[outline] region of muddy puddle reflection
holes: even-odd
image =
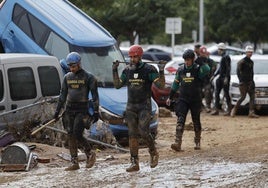
[[[228,161],[222,161],[218,159],[207,161],[199,159],[187,158],[182,158],[170,160],[160,161],[158,166],[154,169],[150,168],[148,163],[140,162],[140,172],[126,173],[125,170],[129,164],[110,165],[108,163],[97,161],[96,166],[91,169],[84,169],[84,163],[81,164],[81,169],[75,172],[65,172],[64,167],[56,168],[49,168],[39,165],[39,167],[27,172],[0,172],[0,187],[55,187],[121,187],[119,188],[126,187],[165,187],[169,188],[182,187],[227,187],[233,185],[254,186],[256,182],[248,181],[261,177],[265,178],[268,172],[267,168],[267,164],[257,163],[243,163],[239,164]],[[268,187],[267,179],[262,179],[258,185],[265,187]]]

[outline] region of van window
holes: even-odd
[[[123,57],[119,50],[119,49],[114,46],[98,47],[88,47],[70,46],[74,48],[70,50],[79,52],[81,56],[82,66],[87,71],[92,73],[98,80],[99,86],[104,87],[113,87],[112,66],[113,61],[116,60],[123,61]],[[121,73],[123,69],[126,65],[121,63],[119,64],[118,70],[119,74]]]
[[[59,36],[48,27],[35,17],[24,9],[24,8],[17,4],[16,4],[13,12],[12,19],[15,24],[29,37],[38,44],[41,48],[45,50],[48,54],[56,56],[58,59],[62,59],[66,57],[66,55],[70,52],[68,43]]]
[[[8,69],[8,76],[9,84],[11,99],[15,101],[19,100],[23,100],[36,98],[37,94],[35,81],[33,71],[30,67],[22,67],[18,68],[12,68]]]
[[[51,31],[47,40],[44,47],[46,51],[50,54],[55,56],[59,59],[64,59],[69,52],[69,46],[67,42],[60,37],[55,33]]]
[[[38,67],[38,73],[39,75],[41,88],[42,96],[54,96],[59,95],[61,86],[60,79],[57,69],[53,66],[41,66],[43,67]]]
[[[4,92],[3,77],[3,74],[1,70],[0,71],[0,102],[3,98]]]
[[[23,8],[20,5],[16,4],[14,8],[13,14],[12,17],[13,22],[26,34],[40,46],[44,46],[44,40],[47,39],[50,29],[39,20],[35,17],[29,13]]]

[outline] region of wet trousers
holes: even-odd
[[[126,118],[127,120],[129,137],[132,138],[137,139],[140,137],[144,140],[149,149],[149,151],[155,151],[155,147],[154,140],[150,132],[149,125],[150,127],[151,115],[151,100],[147,100],[146,102],[137,104],[133,104],[129,103],[127,104],[126,113]]]
[[[200,132],[202,127],[201,126],[200,116],[201,110],[201,105],[202,107],[201,101],[189,101],[189,102],[182,99],[179,99],[179,100],[175,108],[175,110],[177,118],[177,126],[179,126],[182,133],[184,131],[184,127],[187,115],[189,110],[190,110],[191,115],[195,132]]]
[[[65,111],[63,117],[63,124],[68,134],[69,140],[70,153],[72,158],[75,157],[77,157],[78,145],[78,144],[82,146],[86,154],[89,154],[91,150],[91,146],[89,142],[83,137],[83,132],[85,127],[84,122],[85,124],[85,118],[87,115],[86,113],[76,112],[71,112]]]
[[[240,97],[235,106],[237,108],[239,107],[242,102],[243,102],[246,97],[247,93],[248,93],[250,98],[249,105],[249,112],[254,111],[254,107],[255,93],[255,85],[253,81],[252,82],[248,82],[240,83],[239,88],[241,97],[240,95]]]
[[[217,110],[221,109],[220,100],[220,93],[223,88],[224,94],[225,99],[226,97],[226,101],[229,109],[230,107],[231,109],[231,101],[229,93],[229,83],[225,84],[224,83],[224,79],[219,77],[219,79],[218,77],[216,81],[215,96],[215,106]]]

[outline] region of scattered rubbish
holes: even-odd
[[[1,160],[0,169],[3,171],[28,171],[32,168],[37,165],[36,155],[33,154],[30,149],[27,145],[21,142],[16,142],[12,144],[3,149],[3,150],[1,153]]]
[[[62,152],[62,153],[57,154],[57,156],[58,156],[65,160],[70,161],[71,161],[71,155],[67,153]],[[85,161],[87,159],[85,154],[83,153],[78,153],[78,160],[81,161]]]
[[[4,147],[11,144],[15,142],[15,138],[14,137],[11,133],[4,130],[1,130],[0,133],[0,147]]]
[[[37,160],[39,163],[50,163],[50,159],[48,158],[44,158],[38,157]]]

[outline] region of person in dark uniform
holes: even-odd
[[[194,51],[197,57],[197,60],[200,56],[200,50],[201,44],[198,43],[194,45]]]
[[[158,88],[164,88],[165,82],[164,72],[165,62],[161,61],[158,65],[159,71],[153,66],[143,62],[141,59],[143,54],[143,50],[141,46],[137,45],[134,45],[130,47],[128,54],[130,58],[130,63],[123,71],[119,79],[119,77],[117,68],[119,64],[118,62],[114,62],[112,67],[113,71],[114,87],[118,89],[125,85],[127,86],[128,95],[128,99],[126,109],[126,119],[128,127],[129,140],[130,156],[131,163],[130,167],[125,170],[128,172],[139,171],[139,160],[138,153],[139,145],[138,140],[140,136],[144,140],[147,145],[149,149],[150,157],[150,167],[153,168],[157,166],[158,162],[159,155],[157,150],[155,146],[154,139],[150,133],[149,128],[151,117],[151,96],[152,98],[151,87],[154,82]]]
[[[175,106],[175,110],[177,118],[176,133],[175,143],[171,145],[171,148],[176,151],[181,151],[182,138],[184,130],[184,127],[188,111],[190,110],[194,127],[195,135],[194,141],[195,145],[194,149],[200,149],[201,129],[202,129],[201,124],[200,117],[202,98],[202,89],[203,83],[202,85],[203,80],[209,73],[210,69],[207,64],[199,65],[194,62],[195,54],[193,50],[188,49],[183,53],[183,57],[185,64],[180,66],[177,71],[175,77],[174,81],[172,85],[170,93],[166,103],[169,106],[174,99],[175,94],[179,89],[179,96]]]
[[[239,99],[234,107],[231,112],[231,117],[234,117],[236,113],[238,108],[243,101],[246,97],[246,96],[248,92],[250,98],[249,107],[249,115],[247,115],[251,118],[258,118],[259,116],[255,114],[254,109],[255,90],[254,73],[254,63],[251,59],[251,57],[253,53],[253,47],[251,46],[246,46],[246,56],[237,63],[237,74],[239,81],[240,98]]]
[[[89,142],[83,137],[84,128],[88,128],[87,125],[89,119],[93,117],[93,123],[97,121],[99,117],[98,108],[99,110],[99,97],[97,89],[97,80],[92,74],[85,71],[81,66],[81,59],[80,55],[76,52],[70,52],[66,58],[66,62],[70,70],[64,77],[61,90],[57,107],[54,116],[57,119],[62,108],[65,106],[65,110],[63,114],[63,124],[68,134],[70,155],[71,155],[71,165],[64,170],[68,171],[75,170],[79,169],[78,156],[78,144],[82,145],[87,157],[86,168],[91,168],[94,164],[96,160],[96,154],[91,150],[91,146]],[[88,99],[89,92],[91,92],[94,109],[94,114],[91,116],[89,113],[89,97]]]
[[[209,57],[209,52],[208,52],[206,47],[205,46],[201,46],[199,51],[200,55],[198,59],[202,62],[202,63],[201,63],[197,61],[197,59],[196,58],[196,63],[200,65],[203,63],[207,63],[210,68],[210,71],[208,75],[203,79],[203,96],[204,94],[206,112],[209,113],[211,112],[211,105],[213,97],[213,86],[210,80],[216,70],[217,66],[217,63]]]
[[[218,74],[219,76],[216,81],[215,96],[215,110],[210,114],[213,115],[219,115],[219,110],[221,109],[220,102],[220,93],[223,88],[224,92],[224,96],[226,99],[227,104],[228,108],[226,113],[223,115],[230,115],[231,110],[232,108],[231,101],[229,93],[230,82],[231,62],[230,56],[226,54],[226,47],[224,43],[219,43],[218,46],[218,52],[222,57],[220,61],[220,63],[219,68],[215,71],[214,76],[210,79],[214,79]]]

